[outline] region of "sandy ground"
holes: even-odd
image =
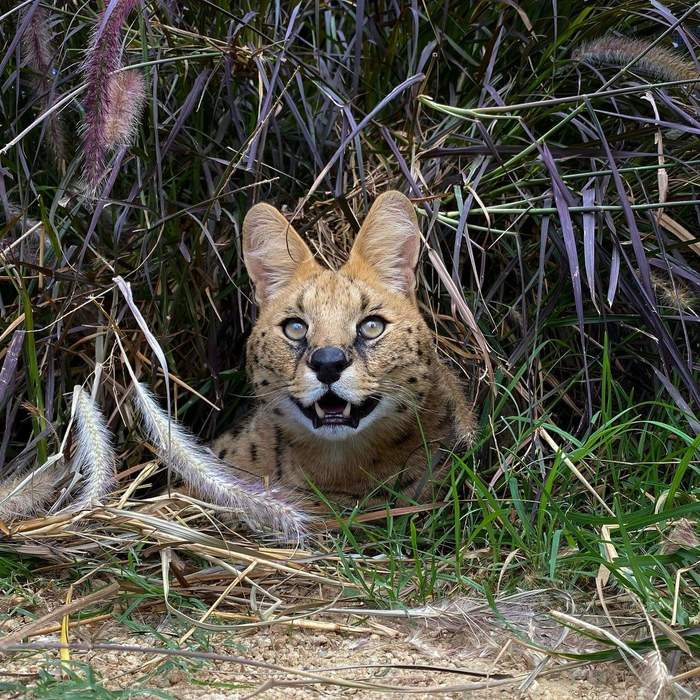
[[[540,675],[526,691],[519,691],[517,685],[476,689],[465,694],[446,687],[463,684],[496,682],[498,674],[516,675],[532,671],[541,658],[519,644],[503,642],[500,634],[468,630],[446,631],[423,627],[409,631],[404,629],[395,637],[372,633],[335,633],[290,629],[259,629],[240,635],[213,633],[208,636],[208,651],[242,657],[283,667],[313,671],[318,676],[400,687],[396,692],[386,692],[314,682],[283,670],[255,668],[230,661],[176,663],[144,679],[143,674],[155,657],[151,654],[94,651],[72,654],[73,659],[89,663],[101,676],[103,684],[109,688],[156,688],[179,700],[228,700],[255,696],[271,700],[279,698],[350,697],[395,698],[463,697],[496,698],[518,697],[566,700],[573,699],[618,700],[671,697],[644,667],[638,676],[621,663],[582,668],[550,676]],[[27,674],[30,682],[40,667],[57,669],[57,651],[41,651],[32,656],[23,655],[0,659],[0,680],[10,680],[13,674]],[[114,623],[108,622],[99,629],[73,634],[71,642],[108,642],[146,646],[162,646],[162,641],[150,634],[128,636]],[[449,672],[445,669],[490,674],[484,677]],[[46,635],[33,641],[58,641],[57,635]],[[544,670],[557,668],[550,660]],[[175,639],[165,628],[162,635]]]

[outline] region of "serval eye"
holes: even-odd
[[[358,326],[358,330],[361,336],[370,340],[378,338],[384,331],[386,327],[386,324],[384,320],[377,316],[372,316],[363,320]]]
[[[301,319],[293,318],[285,321],[282,325],[284,334],[290,339],[295,341],[299,341],[305,338],[308,329],[307,325]]]

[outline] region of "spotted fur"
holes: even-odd
[[[243,430],[222,435],[213,445],[215,453],[240,470],[297,490],[308,490],[310,481],[331,499],[346,503],[382,495],[382,486],[421,498],[430,487],[431,469],[438,476],[451,448],[472,438],[472,416],[456,374],[438,359],[434,336],[419,312],[414,293],[420,238],[415,212],[407,197],[397,192],[388,192],[378,197],[359,233],[347,262],[337,271],[321,268],[300,236],[274,207],[259,203],[247,214],[243,228],[244,259],[255,289],[260,312],[247,344],[247,369],[256,392],[257,408]],[[314,349],[329,346],[341,347],[351,362],[331,388],[357,405],[369,397],[379,398],[378,406],[354,429],[348,425],[338,430],[315,429],[298,405],[308,406],[326,390],[307,363]],[[387,322],[384,332],[372,341],[358,334],[358,324],[369,316],[379,316]],[[299,317],[309,326],[303,341],[290,340],[283,331],[285,320]]]

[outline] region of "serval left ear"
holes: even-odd
[[[417,265],[420,247],[420,235],[415,210],[409,199],[399,191],[389,191],[380,195],[373,204],[358,234],[345,267],[348,272],[370,269],[382,284],[399,293],[412,296],[416,282],[415,270]]]
[[[281,213],[274,207],[265,203],[258,203],[250,209],[244,220],[242,233],[244,262],[254,286],[257,303],[263,306],[292,282],[310,275],[321,269],[308,246]]]

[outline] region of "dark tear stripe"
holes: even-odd
[[[276,479],[281,481],[283,473],[282,458],[284,448],[282,442],[282,432],[279,426],[275,424],[275,471]]]
[[[218,456],[219,459],[225,459],[226,455],[228,452],[229,451],[225,448],[219,451]]]
[[[298,371],[300,362],[304,357],[306,353],[307,346],[306,342],[302,347],[301,343],[298,347],[294,348],[294,376]]]
[[[257,447],[255,443],[251,442],[250,445],[250,456],[252,464],[257,462]]]
[[[357,355],[363,362],[367,369],[367,347],[365,342],[358,333],[354,345]]]

